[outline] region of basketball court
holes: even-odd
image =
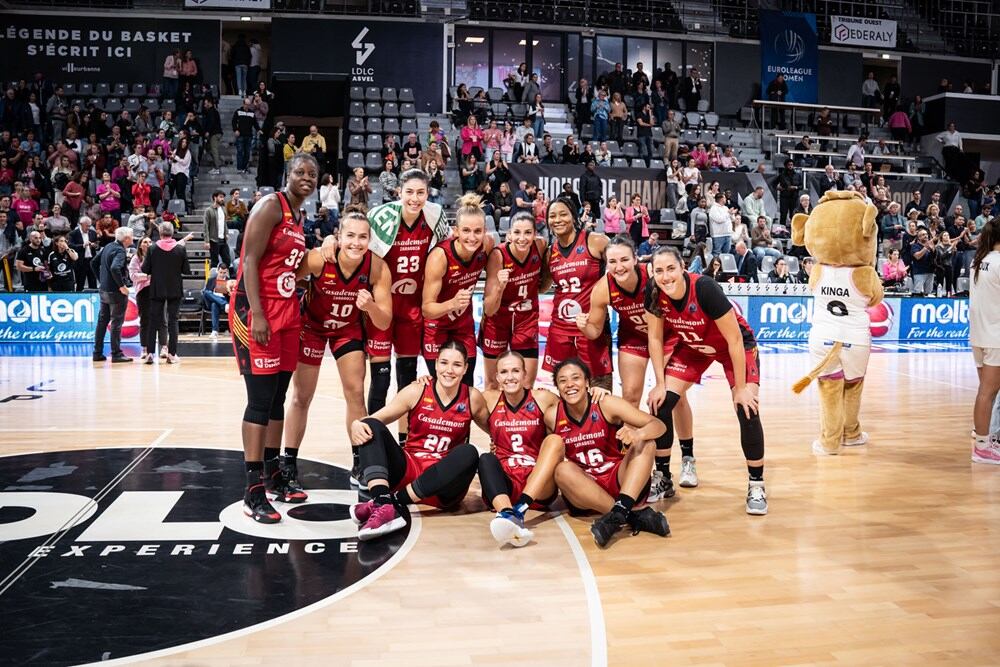
[[[423,507],[409,531],[387,540],[359,544],[346,508],[357,496],[348,483],[349,451],[344,426],[344,404],[334,363],[326,358],[301,455],[301,477],[312,498],[277,526],[259,526],[232,511],[241,494],[240,422],[245,390],[231,357],[185,356],[180,365],[96,365],[79,357],[0,357],[3,504],[0,523],[17,524],[23,538],[0,543],[5,665],[151,662],[166,665],[255,665],[293,657],[298,663],[332,665],[602,665],[995,664],[1000,648],[1000,533],[1000,476],[969,461],[970,412],[977,380],[969,351],[894,350],[872,356],[861,419],[872,440],[837,457],[818,459],[810,452],[819,414],[815,390],[796,397],[789,387],[810,366],[807,354],[764,348],[760,407],[766,435],[769,516],[747,517],[743,507],[746,473],[729,395],[720,371],[691,393],[701,485],[656,504],[670,519],[671,538],[625,534],[601,551],[589,534],[590,520],[560,512],[529,514],[536,541],[524,549],[498,548],[488,532],[489,518],[475,483],[458,516]],[[487,437],[474,429],[473,442],[485,451]]]

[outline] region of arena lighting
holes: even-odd
[[[526,45],[526,41],[527,40],[523,39],[519,41],[519,45],[523,46]],[[539,43],[539,41],[537,40],[532,40],[532,45],[536,47]]]
[[[884,54],[881,54],[881,58],[887,60],[891,58],[890,54],[886,53],[882,53]]]
[[[252,17],[248,16],[241,16],[240,19],[241,22],[248,22],[252,21]]]
[[[467,36],[464,40],[465,43],[474,44],[481,44],[485,41],[484,37]]]

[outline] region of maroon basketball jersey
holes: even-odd
[[[357,295],[362,290],[371,292],[371,275],[372,253],[367,251],[359,264],[349,276],[339,266],[339,252],[337,262],[326,262],[319,276],[313,278],[304,296],[304,326],[317,333],[362,339],[362,312],[356,306]]]
[[[510,248],[510,244],[506,243],[499,246],[496,251],[501,253],[502,261],[502,268],[510,271],[509,279],[501,296],[500,307],[496,314],[501,315],[516,312],[538,311],[539,287],[542,264],[542,258],[537,245],[533,242],[528,255],[523,263],[516,258]]]
[[[698,281],[710,281],[721,291],[714,279],[709,276],[687,273],[686,278],[688,285],[687,294],[680,309],[675,306],[671,299],[661,292],[659,301],[664,327],[664,337],[666,341],[672,333],[676,334],[678,345],[688,347],[706,356],[727,355],[728,345],[716,322],[705,313],[698,300],[696,285]],[[734,312],[745,342],[753,343],[753,332],[749,325],[738,312]]]
[[[462,259],[456,251],[456,239],[450,239],[442,242],[439,246],[445,254],[447,266],[438,298],[438,303],[443,303],[455,297],[460,290],[473,288],[481,275],[486,265],[487,257],[485,251],[481,248],[467,261]],[[466,328],[471,332],[474,327],[472,307],[471,303],[460,311],[452,311],[437,320],[439,329],[453,330]]]
[[[506,397],[503,393],[489,416],[490,435],[494,446],[494,453],[504,466],[509,469],[521,467],[534,468],[541,444],[547,434],[542,412],[529,389],[518,405],[512,407],[507,401]]]
[[[409,432],[404,449],[417,458],[441,459],[449,452],[450,448],[469,441],[472,413],[468,386],[461,384],[457,395],[449,405],[442,405],[434,389],[436,381],[424,387],[420,400],[410,411],[408,416]]]
[[[549,250],[549,270],[553,280],[554,292],[550,330],[573,336],[581,335],[575,323],[576,315],[590,311],[590,300],[593,287],[603,274],[604,270],[603,261],[592,256],[588,248],[588,232],[580,230],[570,247],[562,247],[556,240]]]
[[[636,270],[638,277],[638,281],[634,291],[630,292],[621,287],[611,275],[607,275],[609,295],[609,304],[619,315],[618,332],[617,332],[619,348],[627,346],[646,346],[648,342],[647,335],[647,325],[645,321],[644,295],[648,278],[645,266],[638,263]]]
[[[391,292],[393,296],[394,314],[404,311],[396,309],[396,303],[405,303],[410,306],[416,306],[418,313],[421,305],[426,262],[429,250],[434,238],[432,230],[425,220],[422,211],[412,227],[407,227],[406,223],[401,223],[394,241],[384,259],[391,275]]]
[[[608,422],[597,404],[591,403],[588,398],[588,407],[583,415],[582,420],[578,422],[568,415],[564,401],[560,401],[557,409],[554,433],[564,439],[567,458],[577,464],[592,476],[598,476],[608,471],[619,461],[623,459],[616,437],[618,427]]]

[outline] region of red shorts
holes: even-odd
[[[581,333],[572,335],[559,331],[555,331],[550,328],[545,350],[543,369],[551,372],[558,363],[575,356],[580,358],[589,369],[593,378],[611,374],[613,370],[610,351],[611,341],[609,336],[603,335],[596,340],[590,340]]]
[[[415,457],[411,452],[404,449],[403,453],[406,458],[407,463],[405,475],[401,481],[391,489],[394,493],[410,484],[418,477],[429,468],[443,460],[443,457],[434,456],[428,457]],[[450,507],[444,507],[440,499],[436,496],[432,496],[420,500],[420,504],[428,505],[442,509],[450,509]]]
[[[604,472],[594,476],[585,470],[585,473],[590,477],[610,496],[615,500],[621,494],[621,490],[618,473],[624,461],[624,459],[615,463],[610,470]],[[650,488],[650,482],[647,482],[636,501],[637,505],[646,501]]]
[[[719,361],[722,365],[728,382],[731,388],[735,386],[734,370],[731,359],[728,354],[721,354],[713,356],[706,356],[686,346],[678,346],[673,353],[667,363],[665,370],[666,375],[684,380],[688,382],[699,382],[703,374],[714,361]],[[746,377],[746,384],[760,384],[760,377],[758,359],[758,351],[756,346],[745,351]]]
[[[440,324],[441,320],[424,320],[423,339],[423,357],[427,360],[437,360],[439,348],[449,340],[454,340],[463,344],[468,354],[474,359],[476,345],[474,327],[470,321],[467,326],[453,329],[441,328]]]
[[[407,300],[393,298],[393,319],[388,329],[381,330],[373,326],[370,321],[366,322],[366,352],[369,357],[389,357],[394,347],[397,356],[418,356],[421,352],[421,344],[423,332],[423,320],[420,304]]]
[[[299,321],[295,325],[276,330],[272,329],[270,339],[266,345],[258,344],[250,334],[252,315],[245,295],[236,293],[232,301],[229,314],[229,323],[232,333],[234,352],[242,375],[264,375],[275,374],[281,371],[294,372],[298,362],[301,325]]]
[[[493,316],[483,318],[479,328],[478,345],[486,358],[497,358],[509,348],[527,357],[537,358],[538,348],[539,314],[537,310],[523,312],[499,311]]]
[[[621,331],[619,330],[617,345],[619,353],[625,353],[647,359],[650,359],[648,342],[645,336],[631,335],[627,334],[623,336]]]
[[[363,346],[359,338],[349,332],[345,335],[337,334],[333,335],[317,333],[307,327],[303,327],[300,338],[300,344],[298,362],[314,366],[320,366],[327,347],[329,347],[334,357],[338,358],[351,351],[363,351]]]
[[[534,469],[533,467],[522,466],[510,467],[501,462],[501,466],[509,481],[511,489],[509,496],[513,504],[516,503],[524,491],[528,479]],[[542,511],[547,509],[555,500],[558,492],[555,492],[552,497],[544,499],[536,499],[530,504],[530,509]]]

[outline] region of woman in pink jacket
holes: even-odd
[[[887,261],[882,268],[883,287],[896,287],[901,285],[904,281],[910,268],[900,259],[900,251],[894,248],[890,250]]]
[[[609,236],[617,234],[623,231],[622,221],[623,217],[617,198],[615,196],[611,196],[605,209],[603,214],[604,226],[604,233]]]
[[[625,211],[625,220],[626,226],[635,246],[638,247],[649,235],[649,231],[648,226],[650,219],[649,213],[647,207],[641,203],[641,197],[638,193],[632,196],[631,204]]]
[[[484,153],[483,148],[483,131],[479,126],[476,117],[470,113],[466,126],[463,127],[460,134],[462,142],[462,157],[464,162],[470,154],[475,155],[477,161],[483,160]]]

